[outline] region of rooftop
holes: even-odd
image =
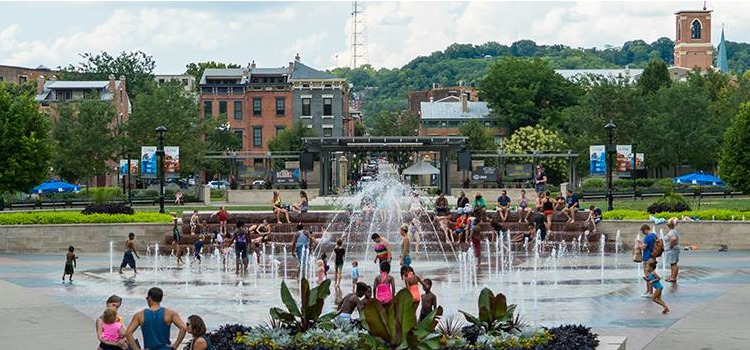
[[[475,102],[467,101],[468,112],[463,114],[462,109],[461,102],[420,102],[421,119],[481,119],[486,117],[490,114],[490,110],[486,102]]]
[[[613,78],[620,76],[625,77],[630,77],[636,80],[642,73],[644,69],[632,69],[627,68],[623,69],[559,69],[554,71],[564,77],[564,78],[569,79],[579,75],[585,75],[590,74],[599,75],[604,77]]]

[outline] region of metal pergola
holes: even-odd
[[[569,150],[564,153],[544,153],[540,152],[524,153],[512,154],[514,153],[505,153],[502,151],[493,152],[484,150],[486,151],[472,151],[472,158],[497,158],[498,160],[502,160],[516,158],[532,158],[532,164],[537,164],[539,158],[567,158],[568,162],[568,176],[569,182],[574,187],[577,182],[577,178],[575,162],[575,158],[579,157],[579,155]]]
[[[319,195],[324,196],[331,193],[332,173],[332,162],[331,154],[335,152],[396,152],[400,151],[415,152],[438,152],[440,161],[440,170],[438,188],[444,193],[450,196],[449,173],[449,154],[453,151],[458,151],[465,147],[468,137],[430,137],[408,136],[369,137],[319,137],[303,138],[304,151],[318,153],[321,167]]]

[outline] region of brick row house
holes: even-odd
[[[287,66],[276,68],[260,68],[253,62],[245,68],[215,69],[206,69],[199,83],[200,89],[199,101],[202,117],[226,118],[232,131],[242,140],[242,149],[238,153],[238,158],[244,159],[245,166],[257,168],[267,168],[267,143],[299,119],[322,136],[341,136],[350,135],[354,125],[345,121],[350,119],[348,111],[348,85],[345,80],[311,68],[301,63],[298,58]]]
[[[48,114],[54,120],[58,117],[57,106],[61,103],[73,103],[84,100],[96,98],[102,101],[112,103],[115,109],[117,116],[111,125],[115,128],[127,122],[132,112],[132,107],[128,93],[125,76],[120,76],[119,80],[115,80],[115,75],[109,75],[109,80],[105,81],[59,81],[53,74],[48,81],[44,75],[36,75],[37,89],[35,99],[40,106],[40,110]],[[118,186],[118,175],[116,171],[117,163],[112,161],[109,168],[114,170],[107,175],[99,176],[95,179],[95,186]]]

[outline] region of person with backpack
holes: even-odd
[[[383,260],[380,264],[380,275],[376,277],[374,281],[373,288],[375,292],[376,299],[382,304],[386,304],[390,302],[395,294],[395,281],[393,277],[389,275],[391,268],[390,264],[387,260]]]
[[[652,271],[653,271],[651,267],[656,265],[656,259],[663,251],[663,240],[661,244],[661,251],[658,251],[656,242],[661,240],[657,236],[651,229],[649,225],[645,224],[641,226],[640,230],[644,237],[642,240],[637,242],[638,246],[642,249],[642,260],[644,277],[648,278]],[[653,285],[646,280],[646,292],[640,297],[647,298],[652,298],[653,292]]]

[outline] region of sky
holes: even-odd
[[[112,2],[108,1],[68,2],[0,2],[0,65],[55,68],[81,62],[80,53],[104,51],[116,55],[123,51],[142,51],[152,56],[156,63],[155,74],[182,74],[190,62],[213,61],[246,65],[253,61],[260,67],[279,67],[287,65],[298,52],[303,63],[321,69],[351,66],[352,2],[243,2]],[[360,15],[361,41],[359,63],[368,63],[377,68],[397,68],[418,57],[442,50],[453,43],[481,44],[492,40],[508,45],[517,40],[530,39],[540,44],[561,44],[573,47],[593,47],[620,46],[627,40],[642,39],[650,43],[663,36],[674,39],[674,12],[681,10],[701,10],[703,1],[608,1],[550,2],[531,1],[465,2],[456,1],[434,2],[419,1],[399,2],[381,2],[367,1]],[[706,3],[712,11],[712,40],[715,46],[720,38],[721,24],[725,25],[726,39],[750,43],[750,1],[720,1]]]

